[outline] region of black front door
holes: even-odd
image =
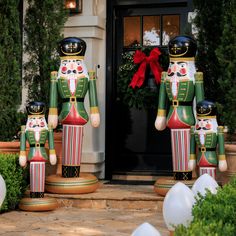
[[[133,55],[137,49],[151,48],[158,47],[164,52],[170,38],[185,32],[187,23],[187,15],[190,10],[189,1],[133,1],[111,1],[107,0],[107,91],[106,96],[107,100],[106,115],[106,177],[115,179],[119,176],[124,175],[154,176],[161,175],[170,175],[172,170],[170,131],[167,129],[161,132],[156,130],[154,124],[157,112],[156,107],[138,109],[125,102],[120,98],[119,89],[117,85],[118,80],[123,78],[118,75],[119,69],[123,62],[122,59],[127,54]],[[156,92],[158,98],[159,86],[152,83],[151,90]],[[146,79],[153,82],[153,76],[151,72],[149,72]]]

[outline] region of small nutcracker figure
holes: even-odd
[[[190,150],[190,127],[195,124],[195,118],[193,108],[195,100],[198,102],[204,99],[203,78],[203,74],[200,72],[196,72],[195,64],[195,60],[194,58],[196,53],[197,47],[195,40],[188,36],[178,36],[172,39],[171,39],[168,45],[170,62],[167,72],[162,72],[161,84],[160,86],[158,110],[155,126],[157,130],[164,130],[167,126],[171,129],[172,158],[174,179],[179,180],[190,180],[192,177],[192,173],[188,167],[188,161]],[[170,104],[168,114],[167,111],[167,102],[169,100]]]
[[[41,102],[30,102],[27,107],[28,118],[26,125],[21,127],[20,145],[20,149],[19,162],[22,167],[26,166],[28,161],[30,164],[30,198],[24,198],[20,203],[20,207],[22,210],[37,211],[51,210],[57,207],[57,203],[54,199],[44,198],[45,180],[45,166],[49,159],[49,160],[51,165],[55,165],[57,160],[55,151],[54,147],[54,143],[53,130],[49,128],[46,122],[45,117],[45,104]],[[45,147],[45,144],[48,139],[49,147],[49,158],[48,157]],[[28,141],[30,147],[28,155],[26,155],[26,142]]]
[[[212,101],[204,100],[197,103],[196,109],[197,113],[197,120],[196,125],[191,127],[191,146],[190,155],[189,168],[193,170],[197,164],[199,168],[199,174],[202,175],[206,173],[216,179],[216,169],[218,165],[220,171],[226,171],[227,169],[226,157],[225,156],[224,141],[223,126],[218,126],[216,116],[217,111],[215,105]],[[196,149],[198,154],[196,156]],[[218,152],[216,151],[218,147]],[[197,150],[196,148],[197,143]]]
[[[95,72],[93,71],[88,72],[84,61],[84,57],[86,49],[86,43],[82,39],[75,37],[69,37],[62,40],[59,45],[59,52],[61,61],[59,71],[51,73],[51,82],[49,112],[48,123],[55,129],[59,120],[62,125],[63,129],[62,162],[62,178],[77,178],[81,177],[80,172],[80,167],[82,150],[83,130],[86,123],[88,122],[89,118],[84,106],[84,99],[87,92],[89,92],[90,112],[90,119],[93,127],[98,127],[100,123],[100,116],[98,106],[96,86],[96,79]],[[58,92],[63,102],[61,111],[58,118]],[[59,181],[59,179],[53,180],[48,179],[47,183],[52,182]],[[63,189],[69,189],[69,185]],[[72,181],[71,179],[66,182]],[[63,183],[66,183],[65,179]],[[75,194],[76,192],[76,186],[75,188]]]

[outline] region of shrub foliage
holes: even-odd
[[[230,183],[226,185],[222,188],[219,188],[217,194],[213,194],[208,192],[205,197],[201,196],[193,208],[193,213],[192,211],[194,217],[193,221],[188,228],[187,228],[182,225],[178,227],[175,232],[175,236],[219,236],[223,235],[232,236],[236,235],[236,176]]]
[[[21,46],[20,13],[19,15],[20,1],[18,0],[11,0],[7,1],[0,1],[0,7],[1,11],[0,18],[0,66],[1,70],[0,77],[1,90],[0,103],[0,141],[10,140],[17,132],[20,123],[19,117],[17,113],[17,110],[21,102]]]
[[[67,19],[68,13],[64,8],[64,1],[58,0],[46,0],[42,1],[32,0],[28,0],[28,7],[26,12],[24,29],[26,37],[24,51],[28,57],[27,61],[24,65],[24,80],[28,88],[28,100],[42,101],[48,104],[50,75],[50,72],[58,69],[59,58],[56,51],[58,43],[62,38],[61,32]]]
[[[28,171],[27,167],[26,169],[21,168],[19,164],[19,155],[17,154],[6,154],[0,153],[0,173],[4,179],[6,184],[7,191],[6,193],[6,197],[1,207],[0,211],[2,212],[12,210],[16,208],[25,191],[27,186],[27,181]]]

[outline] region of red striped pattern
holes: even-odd
[[[171,129],[171,135],[172,153],[173,171],[182,171],[180,172],[188,171],[188,162],[190,154],[190,129]]]
[[[200,176],[206,173],[207,174],[208,174],[215,179],[216,179],[216,168],[212,167],[206,168],[208,167],[203,168],[201,167],[200,166],[199,171]]]
[[[45,178],[45,162],[30,162],[30,191],[33,192],[44,192]]]
[[[83,136],[83,126],[73,125],[63,125],[63,144],[62,163],[64,165],[75,166],[79,166],[81,161],[82,146]]]

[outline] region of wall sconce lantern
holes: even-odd
[[[82,11],[82,0],[65,0],[65,8],[69,10],[71,14],[81,13]]]

